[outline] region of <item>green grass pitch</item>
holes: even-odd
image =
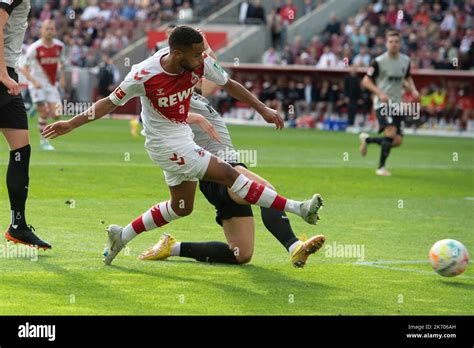
[[[407,136],[402,147],[393,151],[387,163],[394,176],[387,178],[376,177],[374,173],[379,154],[378,145],[370,145],[368,157],[362,159],[358,152],[358,136],[350,134],[288,129],[279,132],[269,128],[230,127],[236,147],[246,150],[257,150],[257,167],[251,169],[268,179],[282,195],[295,199],[305,199],[317,191],[322,194],[326,202],[319,226],[309,226],[293,215],[290,220],[297,235],[326,234],[328,247],[354,245],[363,247],[365,264],[360,264],[356,258],[330,256],[328,248],[311,257],[304,269],[294,269],[285,250],[263,226],[256,208],[256,242],[254,256],[250,264],[241,266],[211,265],[188,259],[172,258],[166,261],[144,262],[136,259],[137,255],[157,241],[163,232],[171,233],[180,241],[225,240],[220,228],[214,221],[214,209],[198,191],[194,213],[161,229],[145,233],[131,242],[127,253],[122,252],[110,268],[103,266],[100,256],[106,240],[104,228],[109,223],[126,224],[154,204],[169,198],[161,170],[152,163],[143,147],[143,138],[131,139],[128,122],[104,120],[87,126],[52,142],[58,151],[49,153],[41,152],[35,123],[30,123],[33,150],[27,218],[41,237],[53,244],[53,250],[40,253],[37,260],[6,257],[6,243],[2,238],[3,255],[0,259],[0,315],[366,315],[449,315],[474,314],[474,268],[472,264],[462,276],[447,279],[434,274],[427,261],[428,251],[435,241],[446,238],[461,240],[474,257],[474,141],[470,139]],[[4,183],[0,187],[1,206],[0,218],[2,229],[6,228],[9,220],[9,209],[6,189]],[[1,143],[0,177],[4,178],[7,162],[7,146]]]

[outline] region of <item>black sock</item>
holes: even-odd
[[[390,153],[390,150],[392,145],[393,139],[388,137],[384,137],[382,142],[381,145],[381,154],[380,159],[379,168],[381,168],[385,166],[386,159],[387,159]]]
[[[25,210],[25,206],[28,193],[29,177],[29,165],[31,150],[30,144],[26,146],[12,151],[10,151],[10,157],[6,179],[12,213],[12,220],[11,224],[13,225],[26,226]]]
[[[276,239],[288,250],[290,246],[298,240],[294,233],[292,229],[288,218],[284,212],[279,211],[275,209],[261,207],[261,212],[262,220],[265,226]]]
[[[198,261],[204,262],[215,263],[236,264],[237,260],[234,252],[230,249],[228,244],[220,242],[206,242],[198,243],[182,242],[180,249],[180,256],[185,257],[192,258]]]
[[[370,137],[366,139],[366,143],[368,144],[375,143],[381,145],[383,140],[384,140],[384,137]]]

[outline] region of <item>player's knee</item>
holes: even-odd
[[[191,204],[185,204],[185,202],[183,202],[175,204],[174,205],[172,201],[171,206],[173,210],[179,217],[183,217],[191,215],[191,214],[193,211],[193,205]]]
[[[250,262],[252,258],[253,254],[252,250],[247,252],[241,253],[240,254],[236,256],[237,263],[240,264],[246,264]]]
[[[226,186],[230,188],[234,183],[237,178],[240,174],[231,166],[229,165],[225,165],[227,166],[223,167],[223,182],[224,180]]]
[[[276,191],[275,187],[269,182],[265,180],[261,183],[265,186],[274,191]]]

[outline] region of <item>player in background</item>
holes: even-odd
[[[214,59],[204,53],[205,49],[203,37],[199,32],[189,26],[177,26],[169,37],[169,47],[161,50],[151,57],[132,67],[131,71],[117,89],[109,97],[99,100],[91,108],[69,120],[56,122],[46,127],[43,134],[46,138],[54,138],[67,133],[80,126],[98,119],[114,111],[117,106],[123,105],[134,97],[140,96],[146,148],[151,159],[164,171],[165,179],[170,191],[170,199],[157,204],[124,227],[113,225],[107,226],[108,241],[104,256],[104,264],[109,265],[126,244],[141,233],[163,226],[174,220],[190,215],[193,210],[194,199],[198,179],[215,182],[231,189],[232,192],[249,203],[296,214],[309,224],[317,224],[318,211],[322,204],[321,196],[317,194],[305,201],[297,201],[285,198],[269,188],[255,182],[197,145],[193,140],[193,133],[187,122],[191,97],[195,85],[204,77],[223,87],[231,96],[255,109],[268,123],[274,123],[279,130],[285,126],[283,120],[277,111],[270,109],[239,83],[229,78],[227,74]]]
[[[158,243],[145,251],[138,257],[142,260],[164,260],[171,256],[176,256],[192,258],[198,261],[215,263],[242,264],[250,262],[254,250],[255,228],[253,214],[251,206],[225,186],[208,181],[200,180],[199,187],[204,196],[216,208],[216,222],[222,227],[228,244],[216,241],[191,243],[178,241],[169,234],[163,234]],[[203,95],[202,87],[203,79],[195,87],[190,104],[190,112],[187,120],[193,132],[196,144],[231,165],[240,173],[258,183],[275,190],[268,181],[247,169],[244,164],[239,162],[239,155],[234,146],[228,129],[221,115],[214,109],[209,101]],[[289,219],[284,212],[274,209],[261,207],[261,217],[265,226],[276,239],[283,245],[290,255],[290,260],[294,266],[300,268],[305,266],[308,257],[320,249],[326,238],[322,235],[315,236],[304,242],[299,240],[294,234]],[[206,53],[216,60],[217,58],[203,34]],[[210,81],[205,81],[207,91],[219,87]]]
[[[65,84],[64,68],[65,60],[65,53],[64,44],[59,40],[55,38],[56,34],[56,28],[53,20],[46,20],[42,23],[41,30],[41,38],[29,46],[27,50],[24,65],[19,69],[28,81],[28,87],[32,101],[38,112],[38,128],[41,134],[47,124],[48,118],[59,119],[62,114],[61,99],[57,84],[57,79],[59,74],[60,86],[64,90]],[[41,136],[40,143],[42,149],[48,151],[54,150],[54,148],[45,138]]]
[[[396,31],[392,30],[386,33],[386,45],[387,51],[374,59],[362,81],[362,85],[374,94],[374,108],[379,124],[379,133],[383,133],[384,137],[371,137],[366,133],[361,133],[359,137],[361,142],[359,150],[362,156],[366,156],[368,144],[378,144],[381,148],[379,166],[376,171],[376,175],[383,176],[390,176],[391,174],[385,167],[386,161],[390,153],[391,148],[397,147],[401,145],[403,141],[403,126],[401,118],[414,115],[396,115],[391,113],[391,108],[389,103],[401,103],[403,86],[410,92],[414,98],[418,100],[419,94],[410,73],[410,58],[406,55],[400,52],[400,34]]]
[[[15,243],[20,243],[46,249],[50,249],[51,245],[37,237],[33,232],[34,228],[26,223],[25,208],[28,194],[29,178],[29,166],[31,151],[29,140],[27,114],[18,83],[18,75],[15,69],[18,65],[25,33],[28,25],[27,21],[30,10],[30,1],[20,1],[0,0],[0,130],[10,147],[10,155],[6,178],[11,210],[11,223],[5,234],[6,239]]]

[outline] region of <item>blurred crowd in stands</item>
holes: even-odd
[[[264,64],[300,64],[311,65],[323,68],[337,68],[353,64],[357,66],[368,66],[373,58],[385,51],[385,32],[389,29],[398,29],[402,35],[402,51],[410,56],[412,61],[412,68],[429,69],[470,69],[474,67],[474,29],[474,1],[470,0],[374,0],[372,4],[361,9],[358,13],[344,21],[338,20],[336,14],[332,14],[329,22],[321,35],[314,35],[309,42],[304,42],[300,36],[289,42],[280,33],[279,28],[292,21],[285,20],[285,14],[291,1],[287,2],[286,7],[276,7],[269,16],[272,33],[272,47],[267,50],[261,59]]]
[[[194,21],[199,17],[209,13],[218,6],[229,1],[219,0],[81,0],[31,0],[32,9],[31,11],[25,46],[27,46],[39,38],[39,31],[42,22],[47,19],[53,19],[56,24],[59,39],[66,43],[66,54],[69,65],[84,67],[94,67],[103,61],[103,54],[111,56],[126,47],[137,39],[143,37],[145,32],[152,28],[157,29],[162,23],[169,22],[184,24]]]
[[[293,127],[313,128],[324,125],[330,120],[344,121],[344,126],[354,131],[359,131],[372,123],[375,130],[376,121],[372,111],[372,96],[370,92],[362,87],[360,81],[362,75],[357,73],[356,67],[352,66],[346,76],[337,78],[322,78],[318,76],[288,74],[256,75],[252,76],[236,73],[234,77],[248,88],[270,107],[278,110]],[[469,83],[459,82],[455,84],[450,82],[444,85],[433,83],[421,89],[421,96],[420,100],[415,101],[409,93],[404,94],[403,99],[405,103],[418,102],[421,109],[418,117],[404,119],[406,126],[417,128],[466,130],[468,120],[474,120],[474,97]],[[223,90],[219,90],[212,97],[220,113],[229,117],[236,117],[235,110],[246,107],[226,94]]]

